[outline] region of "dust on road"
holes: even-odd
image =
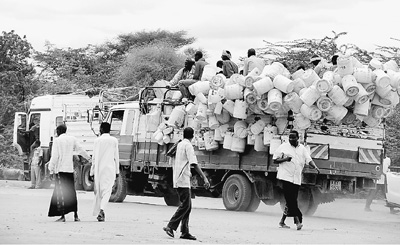
[[[30,182],[0,180],[0,243],[71,243],[90,243],[94,244],[117,243],[150,243],[154,244],[167,243],[238,243],[242,244],[253,243],[267,243],[330,244],[334,243],[361,244],[370,243],[379,244],[400,244],[400,215],[392,215],[382,201],[374,201],[371,207],[375,212],[368,213],[363,211],[365,200],[353,199],[340,199],[332,203],[320,205],[313,217],[304,217],[304,228],[298,232],[295,228],[290,217],[286,222],[293,227],[289,229],[277,228],[281,214],[280,205],[268,206],[261,203],[259,208],[255,213],[226,211],[220,198],[212,198],[196,197],[193,201],[193,208],[190,221],[190,232],[197,237],[198,241],[191,241],[179,239],[179,227],[174,238],[169,238],[162,230],[177,208],[166,206],[162,198],[137,196],[128,196],[123,203],[110,203],[106,215],[106,222],[97,222],[96,217],[92,215],[93,192],[78,191],[78,205],[81,222],[73,222],[73,213],[66,215],[67,222],[63,223],[54,222],[58,217],[49,218],[47,215],[52,189],[28,190]]]

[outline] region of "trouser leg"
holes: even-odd
[[[35,186],[36,188],[40,188],[41,180],[41,170],[40,166],[35,166],[34,169],[35,175],[35,179],[36,183]]]
[[[183,80],[179,81],[178,85],[179,89],[182,94],[182,98],[191,98],[192,96],[187,88],[191,85],[197,82],[197,80],[189,79],[187,80]]]
[[[370,208],[370,204],[371,205],[373,200],[376,196],[378,189],[379,188],[374,188],[376,189],[372,189],[370,190],[366,200],[366,204],[365,206],[366,208]]]
[[[189,216],[191,209],[191,204],[190,189],[188,188],[178,188],[177,190],[181,203],[177,210],[170,220],[168,224],[168,227],[176,231],[178,227],[180,222],[182,221],[182,226],[181,231],[183,228],[188,230],[188,224]],[[185,219],[184,221],[182,220]]]
[[[35,187],[36,183],[36,178],[35,167],[33,166],[31,166],[31,186],[32,188]]]

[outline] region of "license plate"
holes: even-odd
[[[337,191],[341,191],[341,181],[331,180],[330,181],[330,190]]]

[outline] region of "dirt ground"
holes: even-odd
[[[292,229],[277,228],[281,214],[280,205],[268,206],[261,203],[259,208],[255,213],[225,211],[221,198],[212,198],[196,197],[193,201],[193,207],[190,222],[190,232],[197,237],[198,241],[191,241],[179,239],[180,232],[175,232],[175,238],[168,237],[162,229],[177,208],[165,206],[163,198],[136,196],[128,196],[123,203],[110,203],[106,212],[106,222],[97,222],[96,217],[92,215],[93,192],[78,191],[78,203],[81,222],[73,222],[73,214],[67,214],[67,222],[63,223],[54,222],[56,218],[46,217],[53,189],[27,189],[31,183],[24,181],[0,180],[0,243],[80,244],[87,243],[93,244],[144,243],[157,244],[174,243],[191,244],[200,243],[248,244],[262,243],[331,244],[335,243],[346,244],[400,244],[400,215],[392,215],[382,201],[374,201],[372,206],[373,212],[364,212],[364,206],[365,200],[355,199],[339,199],[332,203],[320,205],[313,217],[304,217],[304,227],[299,232],[295,229],[291,218],[286,222]]]

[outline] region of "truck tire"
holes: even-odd
[[[74,180],[75,190],[83,190],[82,177],[83,177],[82,173],[81,168],[82,167],[78,166],[74,168]]]
[[[258,208],[260,204],[260,200],[257,195],[256,192],[255,187],[256,186],[252,185],[252,191],[250,203],[246,210],[246,211],[251,212],[255,212]]]
[[[246,211],[249,206],[252,196],[252,188],[249,180],[245,176],[234,174],[229,177],[224,184],[222,192],[222,196],[224,205],[227,210],[238,211]]]
[[[312,216],[316,211],[318,207],[319,203],[315,201],[314,200],[311,190],[307,188],[303,189],[299,190],[298,200],[298,204],[299,208],[303,215],[308,216]],[[284,198],[280,201],[280,205],[283,212],[284,211],[286,203],[285,199]]]
[[[171,188],[170,187],[166,193],[164,193],[164,199],[165,203],[169,206],[179,206],[180,204],[179,196],[175,189]]]
[[[127,194],[127,186],[126,175],[126,171],[122,170],[120,170],[120,173],[118,177],[115,181],[110,198],[109,202],[123,202]]]
[[[94,184],[93,182],[89,180],[90,172],[91,165],[87,164],[85,165],[84,165],[82,173],[82,185],[84,190],[87,191],[93,191],[94,189]]]

